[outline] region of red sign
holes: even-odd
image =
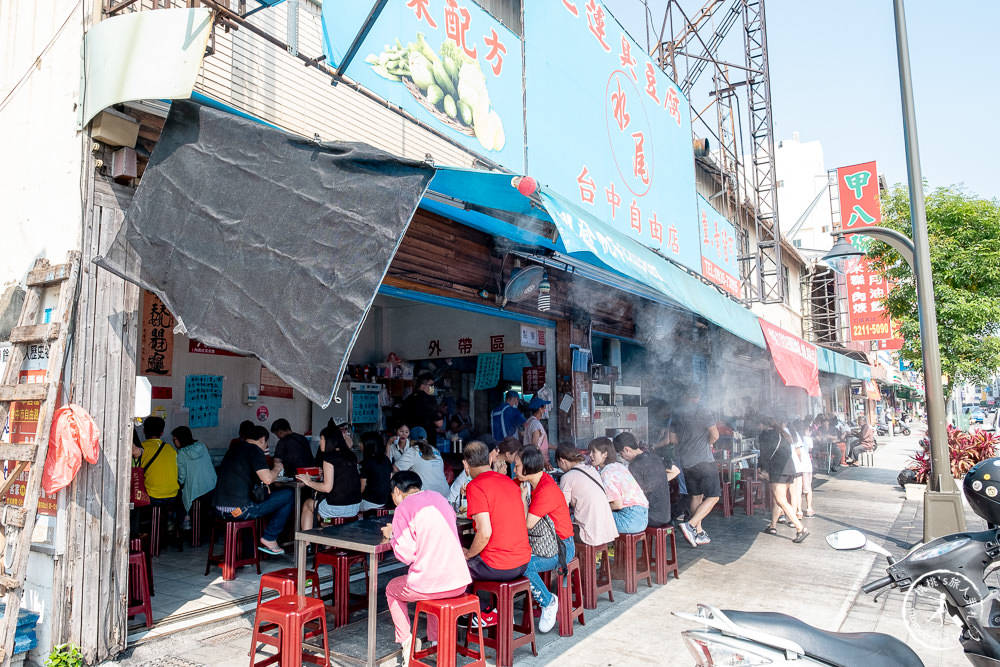
[[[529,394],[534,394],[544,385],[545,381],[546,366],[530,366],[522,369],[522,393]]]
[[[817,351],[816,347],[795,335],[759,318],[761,328],[776,369],[785,385],[800,387],[806,390],[809,396],[820,396],[818,369]]]
[[[240,357],[245,356],[236,353],[221,349],[208,346],[194,340],[189,340],[189,353],[196,354],[206,354],[222,356],[227,356]]]
[[[172,387],[153,386],[151,389],[151,398],[155,400],[172,400]]]
[[[885,310],[884,300],[891,287],[879,274],[870,270],[867,259],[861,259],[847,275],[847,303],[852,341],[887,340],[894,338],[895,329]],[[841,216],[841,224],[844,231],[861,230],[881,223],[881,214],[876,163],[874,161],[837,169]],[[866,241],[864,236],[849,234],[846,239],[854,245],[864,249]]]
[[[11,403],[9,415],[10,443],[15,444],[35,444],[41,401],[17,401]],[[6,492],[5,501],[8,505],[23,506],[28,480],[30,466],[23,470]],[[47,494],[40,491],[38,513],[52,516],[56,516],[57,500],[56,494]],[[47,373],[45,369],[20,370],[20,383],[43,383]],[[4,475],[8,477],[17,464],[17,461],[6,461]]]
[[[267,420],[269,416],[269,409],[265,406],[259,406],[256,411],[257,420],[263,422]]]
[[[289,399],[293,398],[293,389],[278,376],[262,365],[261,369],[259,389],[259,396],[263,397],[265,396],[279,398]]]

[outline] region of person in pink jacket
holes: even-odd
[[[391,580],[386,587],[386,597],[395,628],[395,640],[402,645],[404,664],[409,655],[411,639],[410,622],[407,603],[423,600],[452,598],[464,595],[471,580],[458,534],[455,513],[445,497],[433,491],[423,491],[421,479],[415,472],[408,470],[394,473],[391,479],[391,494],[396,507],[391,524],[382,528],[386,538],[390,539],[396,558],[409,566],[407,574]],[[428,641],[437,641],[437,622],[433,616],[428,616]]]

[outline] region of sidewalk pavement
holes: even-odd
[[[598,610],[586,614],[586,627],[576,626],[574,637],[562,638],[555,631],[539,636],[539,657],[533,658],[526,647],[515,652],[515,665],[565,665],[603,667],[626,665],[693,665],[679,633],[694,626],[671,615],[673,611],[695,612],[699,601],[724,609],[784,612],[825,630],[850,632],[877,631],[889,633],[913,646],[928,667],[948,667],[968,664],[958,647],[943,651],[923,648],[909,635],[903,620],[903,595],[896,593],[881,597],[877,603],[860,591],[860,585],[885,575],[885,558],[864,551],[836,552],[825,544],[824,535],[845,528],[859,528],[898,557],[922,539],[921,502],[907,501],[894,479],[918,445],[918,436],[881,438],[873,468],[846,468],[833,475],[818,472],[814,480],[816,517],[804,520],[812,535],[802,544],[793,544],[794,528],[779,526],[779,536],[762,534],[770,518],[759,512],[747,518],[739,508],[728,520],[716,511],[703,523],[713,542],[693,549],[677,534],[681,576],[664,586],[640,587],[636,595],[627,595],[616,581],[615,603],[602,602]],[[234,620],[140,644],[116,661],[120,665],[152,667],[247,664],[252,614]],[[364,642],[364,625],[358,623],[351,638]],[[971,516],[969,529],[986,528],[978,518]]]

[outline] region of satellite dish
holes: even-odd
[[[504,288],[503,295],[503,304],[510,302],[518,303],[536,294],[545,272],[542,266],[533,265],[522,269],[515,269]]]

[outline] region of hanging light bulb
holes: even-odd
[[[548,278],[547,272],[543,274],[543,278],[538,287],[538,294],[537,309],[542,312],[549,311],[550,307],[550,295],[551,287]]]

